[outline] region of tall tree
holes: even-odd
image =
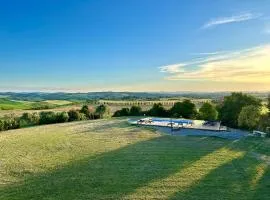
[[[130,109],[130,115],[133,116],[140,116],[142,111],[142,110],[140,106],[132,106]]]
[[[267,106],[269,113],[269,118],[270,116],[270,94],[269,94],[267,99],[268,103],[267,101]]]
[[[261,101],[253,96],[241,93],[233,93],[229,96],[226,96],[224,99],[223,103],[220,106],[219,112],[220,120],[226,125],[232,127],[238,127],[238,117],[243,107],[250,105],[255,105],[253,106],[261,107]]]
[[[151,109],[150,108],[149,113],[151,116],[166,117],[168,116],[168,114],[167,112],[161,103],[155,103]]]
[[[261,117],[260,110],[258,106],[250,105],[248,106],[243,107],[238,117],[238,123],[239,127],[245,128],[251,130],[257,128],[259,124],[260,118]]]
[[[197,112],[195,104],[194,104],[189,100],[185,100],[182,102],[176,102],[173,107],[172,107],[170,111],[172,116],[175,117],[193,118],[196,116]]]
[[[102,105],[104,104],[100,105],[96,108],[95,114],[96,112],[97,116],[98,114],[100,118],[105,118],[110,117],[110,108],[106,105]]]
[[[201,119],[206,120],[216,120],[218,116],[218,113],[214,105],[210,103],[206,102],[206,104],[205,102],[199,110],[199,115]]]

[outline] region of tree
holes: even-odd
[[[114,114],[113,116],[116,117],[127,116],[131,113],[130,112],[129,108],[122,108],[121,110],[117,110]]]
[[[69,121],[77,121],[81,120],[81,113],[79,111],[75,110],[70,110],[68,111]]]
[[[199,110],[199,115],[201,119],[206,120],[216,120],[218,116],[218,113],[215,107],[210,103],[206,102],[206,104],[205,102]]]
[[[142,110],[140,106],[132,106],[130,109],[130,115],[133,116],[140,116],[142,114]]]
[[[185,100],[182,102],[176,102],[173,107],[172,107],[170,111],[171,115],[171,116],[176,117],[191,118],[195,118],[197,112],[195,104],[194,104],[189,100]]]
[[[261,116],[259,121],[259,125],[258,126],[259,130],[265,132],[270,133],[270,119],[269,115],[265,114]]]
[[[3,122],[4,126],[3,126],[4,128],[2,129],[7,130],[16,129],[20,127],[19,118],[12,114],[11,115],[5,116]]]
[[[57,122],[56,119],[56,114],[54,112],[50,111],[48,112],[40,112],[39,116],[40,118],[39,123],[42,124],[52,124]]]
[[[250,95],[248,95],[241,93],[233,93],[229,96],[226,96],[224,99],[223,103],[219,106],[219,116],[221,121],[226,125],[232,127],[238,127],[238,118],[241,111],[243,107],[250,105],[261,107],[261,101],[258,99]]]
[[[60,112],[56,114],[56,119],[57,123],[62,123],[70,121],[69,120],[69,116],[67,112]]]
[[[85,115],[89,120],[91,118],[91,114],[88,106],[87,105],[83,105],[80,111],[80,113],[86,114]]]
[[[151,109],[149,111],[149,115],[154,116],[163,117],[167,117],[168,115],[168,113],[165,109],[161,103],[155,103]]]
[[[4,127],[4,120],[0,119],[0,131],[4,131],[5,130]]]
[[[176,102],[170,110],[170,113],[172,117],[176,117],[177,118],[182,117],[182,108],[183,110],[182,102]]]
[[[110,108],[106,105],[102,105],[104,104],[100,105],[96,108],[95,114],[96,113],[99,117],[100,118],[105,118],[110,117]]]
[[[257,128],[260,120],[261,114],[260,115],[260,110],[258,106],[250,105],[246,106],[244,106],[241,111],[238,117],[238,125],[239,127],[251,130]]]
[[[39,124],[39,122],[40,118],[38,113],[22,113],[24,114],[20,117],[19,121],[20,119],[20,127],[24,127],[31,126]]]
[[[270,118],[270,94],[269,94],[267,99],[268,103],[267,101],[267,107],[269,112],[268,113]]]

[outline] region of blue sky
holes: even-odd
[[[152,91],[216,91],[239,90],[270,90],[270,59],[270,0],[257,1],[251,0],[221,0],[217,1],[209,0],[134,0],[124,1],[116,0],[112,1],[108,0],[42,0],[8,1],[0,0],[0,90],[5,91]]]

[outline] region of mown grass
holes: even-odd
[[[130,126],[122,119],[116,120],[101,120],[71,123],[56,125],[42,126],[4,132],[0,133],[0,199],[82,199],[194,199],[268,199],[270,194],[270,171],[266,162],[252,156],[253,152],[269,155],[269,139],[248,139],[237,141],[231,141],[217,138],[172,136],[139,127]]]

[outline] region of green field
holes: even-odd
[[[103,104],[107,104],[113,106],[127,106],[138,105],[142,107],[148,107],[152,106],[157,103],[161,103],[164,107],[168,107],[169,108],[175,104],[177,102],[187,99],[191,100],[198,108],[201,107],[202,104],[206,102],[211,102],[211,99],[200,99],[182,98],[174,98],[170,99],[162,98],[164,99],[154,100],[99,100],[98,103]]]
[[[56,105],[60,106],[72,104],[72,102],[71,101],[63,100],[45,100],[47,101],[43,101],[43,102]]]
[[[14,101],[3,98],[0,98],[0,110],[10,110],[19,109],[17,110],[22,109],[30,109],[31,107],[32,102],[24,101]]]
[[[270,156],[270,139],[253,138],[237,141],[233,141],[215,138],[174,136],[166,135],[152,130],[128,125],[124,119],[116,120],[103,120],[79,122],[35,127],[9,131],[0,133],[0,199],[6,200],[13,199],[48,199],[53,200],[64,199],[148,199],[203,199],[207,200],[226,199],[269,199],[270,191],[270,178],[269,161],[264,160]],[[263,154],[265,155],[264,159],[259,158]]]

